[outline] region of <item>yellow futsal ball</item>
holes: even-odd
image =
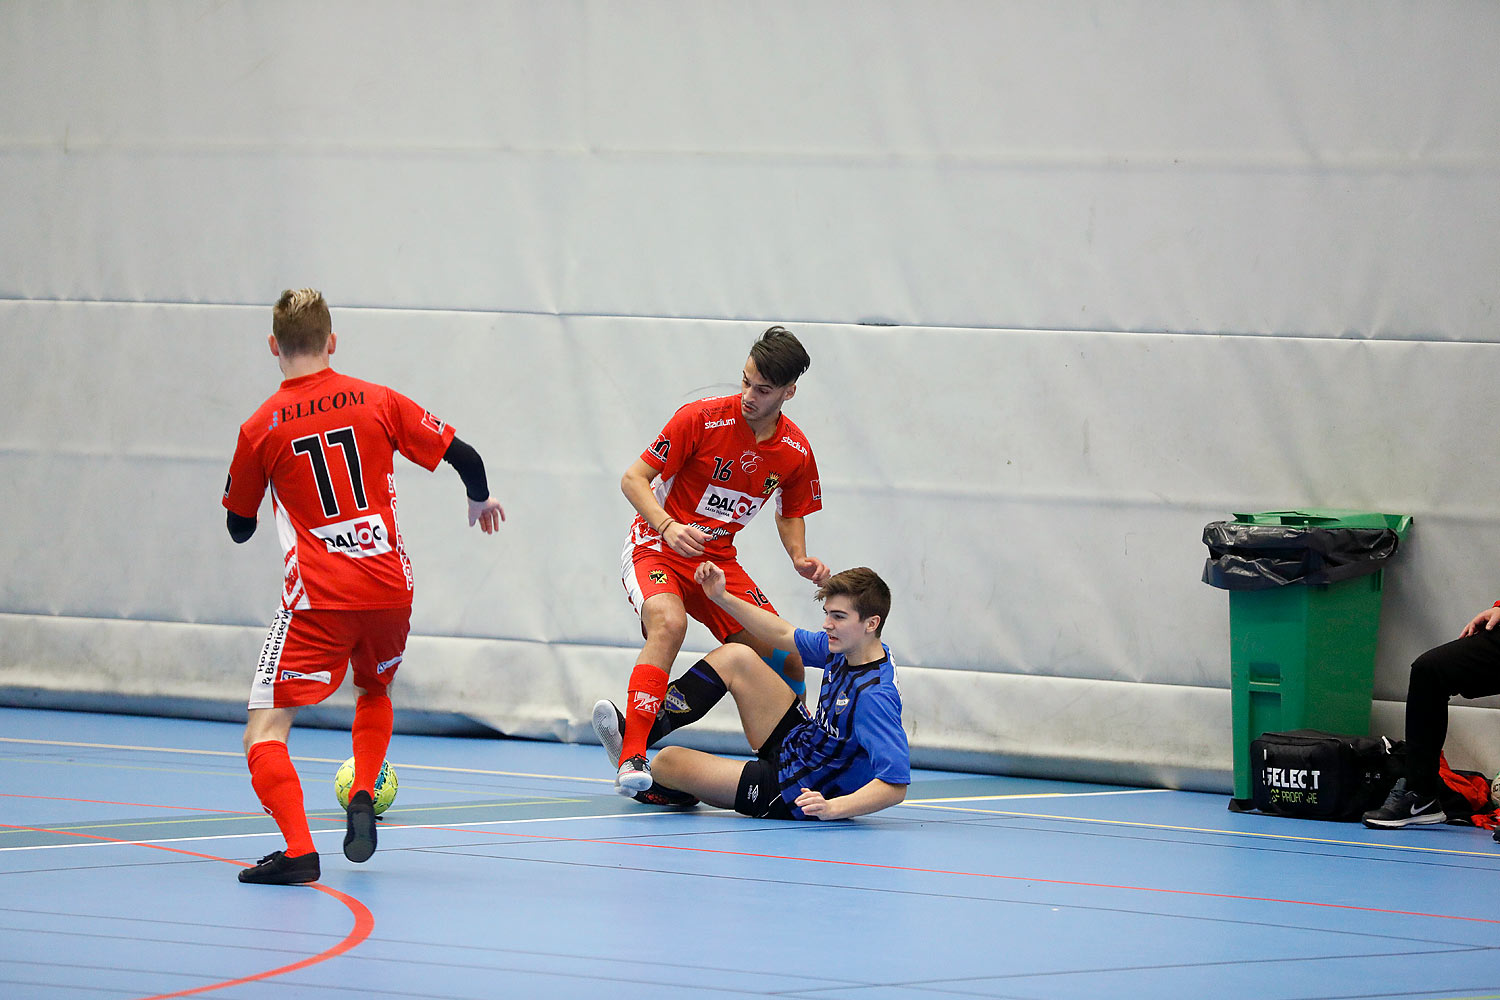
[[[393,767],[387,759],[382,765],[374,783],[374,812],[378,815],[386,811],[394,801],[398,788],[398,779]],[[335,776],[334,787],[336,798],[341,808],[347,808],[351,789],[355,775],[355,761],[352,756],[340,766]]]

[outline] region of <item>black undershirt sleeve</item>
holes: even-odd
[[[227,529],[234,542],[239,543],[246,542],[255,532],[258,521],[254,518],[247,518],[227,510]]]
[[[482,458],[474,448],[455,436],[444,454],[443,459],[455,468],[463,481],[468,498],[476,502],[482,502],[490,497]]]

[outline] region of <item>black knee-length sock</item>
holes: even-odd
[[[700,659],[690,670],[669,685],[662,707],[648,737],[648,745],[653,745],[660,739],[675,730],[701,719],[727,692],[727,687],[716,671],[706,660]]]

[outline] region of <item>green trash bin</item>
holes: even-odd
[[[1204,581],[1230,590],[1231,680],[1235,795],[1230,808],[1246,808],[1251,797],[1251,742],[1264,733],[1309,728],[1354,735],[1368,735],[1373,691],[1373,677],[1385,562],[1410,530],[1410,516],[1328,509],[1233,514],[1234,522],[1221,522],[1232,536],[1242,526],[1293,529],[1281,534],[1296,541],[1277,549],[1277,532],[1259,533],[1271,537],[1264,549],[1241,549],[1240,582],[1210,579],[1214,555],[1205,569]],[[1304,542],[1318,551],[1300,557],[1295,550]],[[1254,539],[1256,531],[1237,533]],[[1259,584],[1248,579],[1262,574]]]

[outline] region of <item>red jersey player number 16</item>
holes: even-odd
[[[629,680],[622,737],[614,740],[616,709],[607,699],[594,705],[595,732],[617,764],[616,787],[623,795],[648,793],[652,784],[645,752],[647,735],[669,689],[669,672],[684,640],[688,616],[705,624],[718,640],[745,643],[766,659],[799,696],[805,691],[801,656],[772,648],[705,597],[692,578],[698,564],[709,559],[723,569],[730,591],[773,613],[774,607],[736,559],[733,539],[765,506],[774,504],[778,535],[796,572],[820,586],[830,575],[827,566],[806,552],[804,518],[822,508],[817,466],[808,439],[781,409],[797,392],[797,379],[807,371],[811,360],[797,337],[783,327],[773,326],[754,342],[742,371],[740,394],[696,401],[680,408],[622,476],[621,490],[637,512],[622,557],[622,580],[630,603],[640,617],[645,642]]]

